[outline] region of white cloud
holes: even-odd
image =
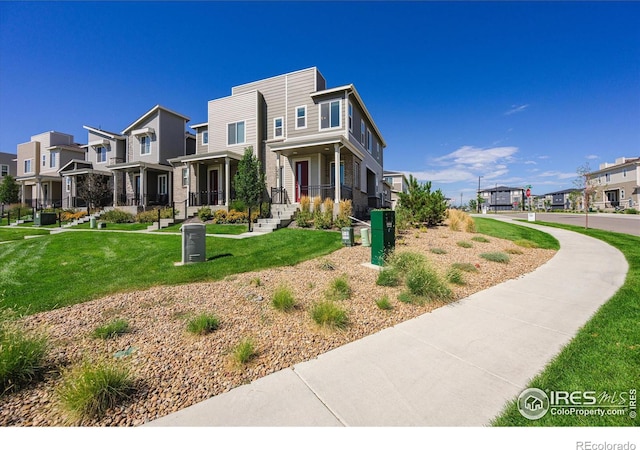
[[[494,166],[497,162],[504,159],[511,163],[513,156],[518,151],[517,147],[494,147],[486,149],[477,148],[470,146],[465,146],[447,155],[438,158],[434,161],[444,164],[453,164],[466,166],[470,165],[475,168],[480,169],[490,166]]]
[[[586,159],[592,160],[599,159],[599,156],[597,155],[592,154],[587,156],[586,155]]]
[[[530,160],[524,162],[525,165],[537,165],[537,162]]]
[[[477,178],[474,174],[463,169],[448,169],[428,171],[423,171],[413,172],[415,171],[404,172],[407,176],[410,174],[420,181],[429,181],[443,183],[452,183],[472,180]]]
[[[510,109],[503,114],[505,115],[511,115],[517,113],[522,112],[528,108],[530,106],[527,104],[523,104],[525,105],[512,105],[511,109]]]
[[[551,158],[547,155],[541,155],[543,156],[539,156],[538,159],[540,159],[545,160]]]
[[[547,171],[538,175],[538,176],[543,177],[553,177],[559,179],[568,179],[577,177],[576,173],[570,173],[555,171]]]

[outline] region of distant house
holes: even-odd
[[[395,210],[399,200],[399,193],[407,193],[408,187],[407,179],[403,172],[384,171],[383,175],[385,180],[391,187],[391,208]]]
[[[595,198],[591,206],[597,209],[626,208],[633,207],[637,209],[640,204],[640,157],[628,158],[622,157],[616,159],[615,163],[605,163],[601,164],[599,170],[591,172],[588,176],[595,189]]]
[[[519,210],[523,209],[523,200],[525,197],[525,191],[523,187],[516,187],[498,186],[493,188],[485,189],[479,191],[479,197],[483,200],[482,205],[483,209],[495,211],[504,211]]]
[[[17,174],[17,155],[15,154],[0,152],[0,183],[5,176],[10,175],[15,178]]]
[[[541,209],[550,210],[557,210],[582,209],[582,200],[573,194],[582,192],[580,191],[582,190],[573,188],[544,194]],[[576,203],[574,206],[572,201]]]
[[[77,159],[84,160],[85,147],[73,142],[75,138],[71,135],[54,131],[51,131],[32,136],[29,142],[17,145],[17,175],[16,179],[22,188],[21,201],[33,207],[41,208],[62,206],[63,190],[63,179],[59,173],[60,169],[68,164],[72,160]]]

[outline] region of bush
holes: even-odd
[[[246,212],[247,210],[246,204],[241,200],[235,199],[236,200],[231,200],[229,206],[229,210],[233,210],[241,212]]]
[[[431,182],[419,183],[413,175],[409,175],[407,193],[399,192],[399,202],[402,207],[408,210],[414,223],[423,223],[429,226],[434,226],[443,222],[446,216],[447,204],[445,197],[441,190],[439,189],[431,193]]]
[[[327,300],[346,300],[351,296],[352,290],[348,282],[346,275],[342,275],[332,281],[328,289],[325,294]]]
[[[48,345],[47,340],[44,336],[30,335],[25,334],[22,330],[4,323],[0,323],[0,394],[6,390],[13,390],[18,388],[29,382],[38,376],[44,367],[44,361]]]
[[[386,262],[391,266],[397,268],[400,272],[405,273],[411,268],[417,266],[423,265],[427,263],[427,260],[425,256],[419,253],[411,252],[393,252],[389,257]]]
[[[173,208],[155,208],[142,212],[138,213],[135,220],[139,223],[152,223],[158,221],[158,209],[160,212],[160,218],[163,219],[173,218]]]
[[[464,285],[465,283],[463,275],[461,270],[456,268],[451,267],[447,272],[446,277],[449,282],[453,284],[460,285]]]
[[[376,285],[390,287],[394,287],[399,285],[401,281],[401,275],[398,269],[394,267],[388,267],[382,269],[379,273],[376,281]]]
[[[466,248],[472,248],[473,246],[473,244],[469,242],[464,241],[461,241],[457,242],[457,244],[459,247]]]
[[[345,329],[348,324],[348,317],[347,313],[333,302],[331,301],[325,301],[314,304],[310,312],[312,318],[318,325],[341,329]]]
[[[472,217],[466,213],[460,210],[449,209],[447,214],[449,218],[449,228],[454,231],[476,232],[475,223]]]
[[[510,260],[508,254],[500,252],[493,252],[489,253],[483,253],[479,256],[489,261],[507,264]]]
[[[632,214],[637,215],[635,214],[640,214],[640,212],[634,208],[628,208],[624,210],[625,215],[626,214]]]
[[[272,305],[276,310],[287,312],[293,310],[295,306],[295,301],[292,290],[288,286],[280,285],[275,291],[273,295],[272,301]]]
[[[219,319],[216,315],[203,313],[195,317],[190,320],[187,324],[187,331],[193,334],[200,335],[207,334],[218,329],[219,325]]]
[[[350,217],[352,214],[352,200],[342,200],[339,204],[339,210],[336,218],[334,222],[334,225],[339,228],[347,227],[351,226],[352,221]]]
[[[449,299],[452,295],[451,291],[440,278],[436,272],[423,265],[412,268],[407,272],[405,282],[410,294],[417,296],[424,297],[431,300],[438,299]]]
[[[227,211],[226,211],[222,209],[219,209],[214,212],[213,213],[212,219],[211,219],[213,223],[218,224],[223,224],[227,223]]]
[[[505,251],[506,253],[511,254],[523,254],[523,251],[517,248],[507,248]]]
[[[482,236],[475,236],[470,239],[476,242],[487,243],[491,242],[486,238],[487,237]]]
[[[390,302],[388,296],[387,297],[386,295],[381,298],[377,300],[376,299],[376,304],[379,309],[385,310],[389,310],[393,309],[393,307]]]
[[[253,339],[247,338],[242,340],[239,344],[235,346],[232,352],[233,358],[237,363],[242,365],[247,363],[258,354],[257,353]]]
[[[466,272],[478,272],[477,268],[474,264],[470,263],[452,263],[451,268],[460,270]]]
[[[439,248],[431,248],[430,251],[431,253],[438,254],[447,254],[447,251],[443,249]]]
[[[117,209],[107,211],[100,216],[100,220],[109,223],[133,223],[135,220],[135,216],[125,211]]]
[[[205,206],[198,209],[197,214],[200,220],[204,222],[209,220],[213,217],[212,212],[210,208]]]
[[[109,409],[117,406],[123,400],[128,399],[134,388],[134,384],[129,371],[121,367],[113,366],[103,363],[93,366],[85,362],[82,366],[63,374],[61,385],[57,390],[57,394],[63,407],[69,412],[72,420],[77,421],[86,418],[99,418]]]
[[[129,325],[127,321],[123,319],[116,319],[109,323],[100,327],[96,328],[92,334],[94,337],[102,339],[108,339],[127,333],[129,330]]]
[[[63,222],[71,222],[75,220],[81,219],[83,217],[87,215],[87,214],[86,210],[75,211],[73,210],[65,210],[60,213],[60,220]],[[106,215],[106,212],[105,214],[102,215]]]
[[[335,267],[333,263],[327,259],[322,259],[319,264],[319,268],[322,270],[330,271],[335,270]]]
[[[314,225],[316,229],[330,229],[333,225],[333,201],[327,197],[323,203],[321,208],[319,203],[320,197],[315,197],[314,200],[314,212],[313,210]]]
[[[538,248],[539,246],[537,243],[530,240],[524,239],[520,239],[513,241],[515,245],[517,245],[524,248]]]

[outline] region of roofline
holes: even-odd
[[[150,116],[157,111],[163,110],[170,113],[175,115],[189,122],[190,118],[167,108],[157,104],[152,108],[133,122],[124,130],[123,130],[121,134],[125,134],[131,130],[140,122],[146,119]]]
[[[596,174],[597,173],[611,171],[609,170],[620,168],[625,166],[640,165],[640,157],[639,157],[626,161],[624,162],[626,163],[616,164],[615,163],[612,165],[602,169],[594,170],[588,173],[588,175]]]
[[[306,68],[297,70],[292,72],[281,73],[281,74],[262,79],[244,83],[231,87],[232,94],[233,93],[233,89],[248,85],[255,83],[271,80],[282,77],[299,73],[311,70],[315,70],[318,73],[320,73],[317,66],[312,66]]]
[[[124,140],[127,138],[119,134],[115,133],[104,130],[97,128],[85,125],[83,125],[83,128],[89,131],[104,135],[105,136],[111,139],[117,139]]]
[[[202,122],[204,123],[193,124],[195,125],[190,125],[189,128],[194,129],[205,127],[208,127],[208,122]]]

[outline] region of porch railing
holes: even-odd
[[[331,184],[326,184],[324,185],[319,185],[299,186],[298,197],[305,195],[313,198],[318,196],[324,200],[327,198],[334,199],[335,195],[335,185]],[[342,184],[341,185],[341,200],[353,200],[353,192],[352,187]]]
[[[211,191],[205,191],[189,192],[189,206],[204,206],[225,205],[225,191],[219,190],[215,190]]]
[[[286,189],[282,187],[278,188],[271,188],[271,196],[270,194],[272,204],[287,204],[291,203],[287,193]]]
[[[127,162],[125,160],[125,158],[117,157],[111,157],[109,160],[109,164],[111,165],[121,163]]]

